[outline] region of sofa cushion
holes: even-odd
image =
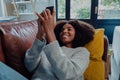
[[[85,46],[90,52],[90,61],[89,65],[84,74],[84,76],[85,80],[104,80],[104,63],[102,59],[102,57],[104,49],[104,29],[97,29],[96,28],[94,37],[93,41],[92,41]]]
[[[84,74],[84,79],[87,80],[105,80],[104,74],[105,76],[105,72],[104,69],[105,71],[104,66],[104,62],[102,61],[96,61],[90,60],[90,61],[89,65]]]
[[[8,65],[17,71],[22,74],[26,77],[30,77],[30,75],[26,68],[25,69],[24,62],[24,56],[27,49],[30,48],[36,36],[37,30],[37,24],[36,20],[34,21],[17,22],[7,25],[9,24],[3,25],[1,25],[0,29],[3,35],[2,38],[2,44],[5,55],[5,59],[7,64]]]

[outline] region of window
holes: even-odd
[[[71,0],[70,5],[70,14],[71,12],[70,17],[72,19],[90,19],[91,9],[91,0]],[[87,5],[86,6],[86,4],[87,4]]]
[[[91,0],[58,0],[56,1],[57,3],[57,18],[60,19],[90,19],[91,13]]]
[[[97,20],[106,19],[120,19],[120,0],[57,0],[58,12],[57,18],[60,19],[88,19],[86,20],[95,19],[93,20],[97,19],[95,20],[99,19]]]
[[[120,0],[99,0],[98,9],[98,19],[120,19]]]
[[[65,7],[66,0],[58,0],[58,7],[57,5],[58,9],[58,18],[65,18],[65,13],[66,5]]]

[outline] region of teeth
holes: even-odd
[[[64,38],[67,38],[69,36],[67,35],[63,35]]]

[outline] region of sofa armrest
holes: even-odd
[[[2,36],[2,32],[0,30],[0,61],[4,63],[5,63],[5,61],[3,49],[1,40]]]
[[[108,79],[108,72],[107,65],[108,67],[107,62],[107,57],[108,59],[107,55],[108,51],[108,46],[109,42],[107,36],[104,36],[104,50],[102,58],[104,62],[105,68],[105,79]]]
[[[26,21],[18,22],[14,22],[10,23],[10,22],[0,24],[0,29],[1,39],[0,37],[1,41],[0,39],[1,43],[0,44],[2,44],[2,47],[0,47],[1,49],[0,48],[1,52],[5,52],[4,53],[3,57],[4,56],[5,57],[5,61],[7,65],[15,70],[24,76],[30,79],[30,78],[32,74],[29,72],[28,71],[25,66],[24,63],[24,56],[27,49],[30,48],[36,36],[38,30],[37,27],[38,29],[37,21],[35,20],[31,20],[33,21]],[[2,59],[3,61],[4,59],[4,58]],[[3,53],[0,54],[1,55]]]
[[[102,57],[103,61],[107,62],[107,58],[108,48],[108,44],[109,44],[107,36],[104,36],[104,49],[103,56]]]

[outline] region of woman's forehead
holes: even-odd
[[[65,28],[74,28],[71,24],[67,23],[62,27]]]

